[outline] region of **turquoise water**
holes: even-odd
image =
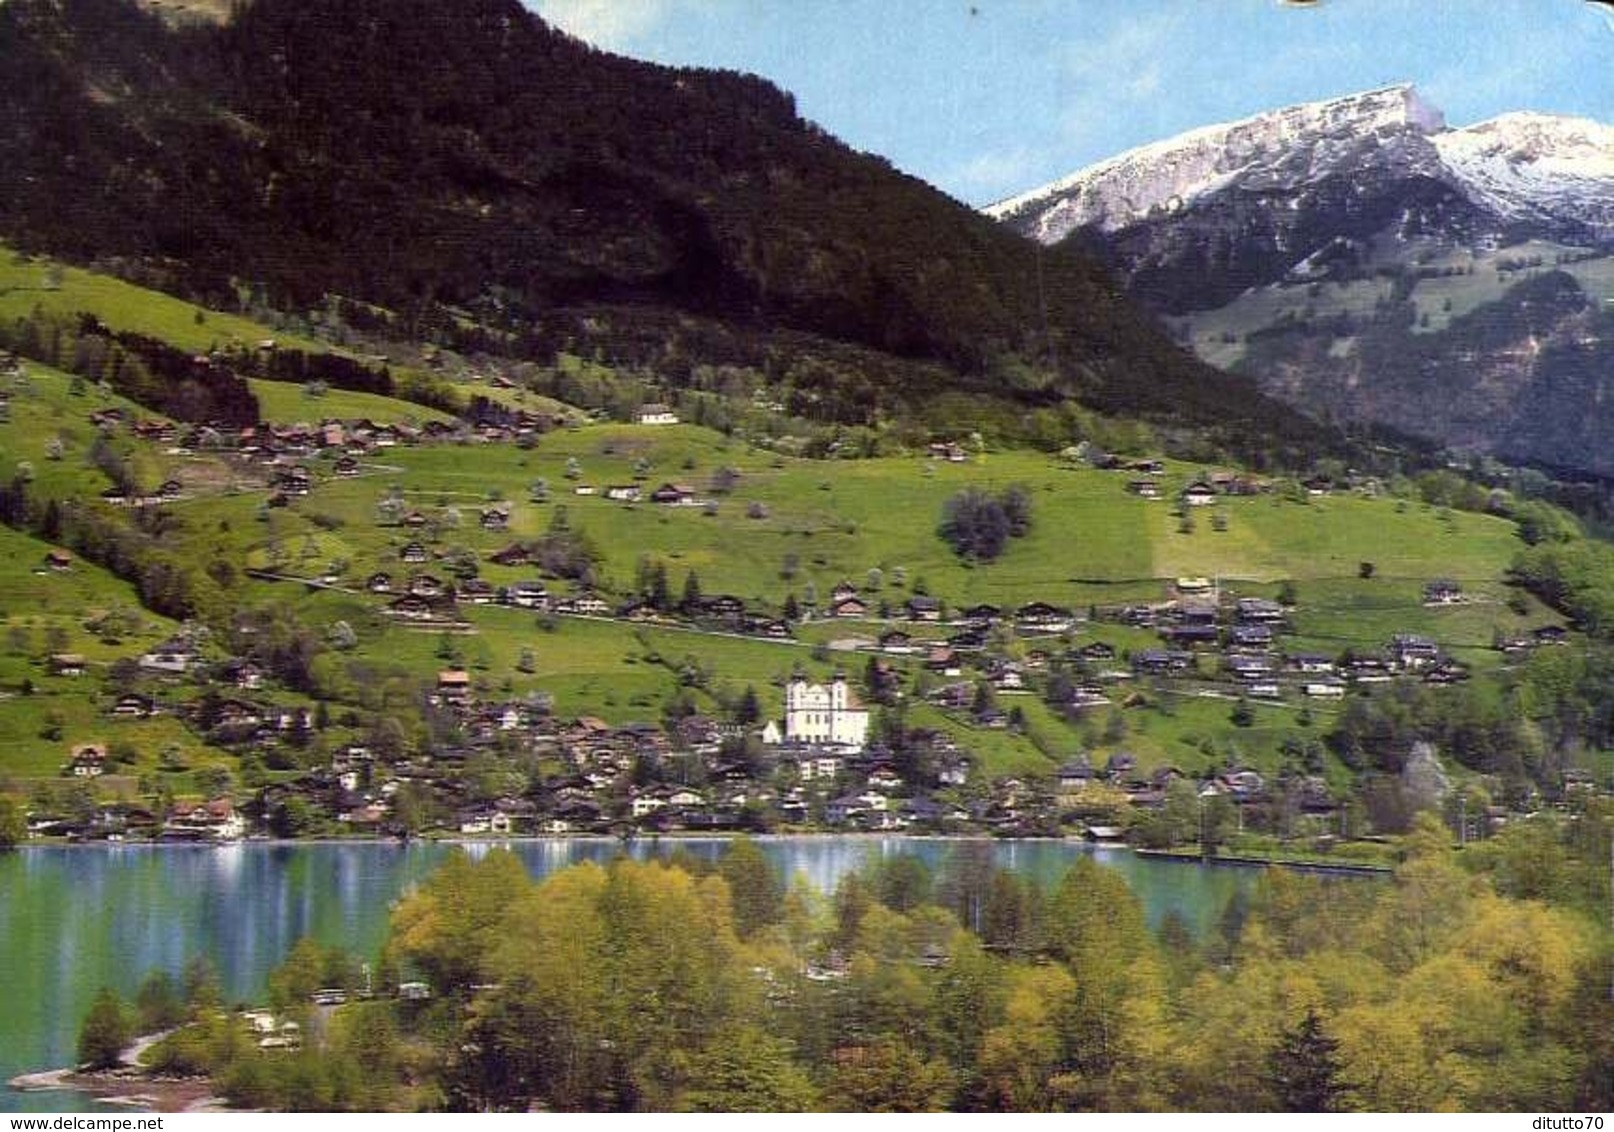
[[[368,956],[380,950],[391,905],[444,858],[447,846],[421,843],[270,844],[240,843],[226,846],[28,847],[0,856],[0,1079],[71,1063],[80,1021],[100,987],[109,985],[130,998],[148,971],[163,966],[177,975],[191,956],[205,953],[217,966],[229,1001],[252,1002],[262,994],[269,973],[305,934]],[[1059,841],[992,842],[996,862],[1051,884],[1083,853],[1123,872],[1155,923],[1173,910],[1200,932],[1212,925],[1232,894],[1253,881],[1254,870],[1138,858],[1128,851]],[[915,838],[770,838],[760,843],[789,876],[803,876],[824,891],[872,857],[912,852],[938,870],[958,843]],[[553,840],[510,844],[536,877],[583,860],[607,860],[623,850],[613,841]],[[0,1090],[0,1110],[83,1108],[86,1102],[70,1094],[24,1094]],[[722,853],[723,841],[684,839],[673,842],[635,842],[628,850],[641,857],[681,847],[708,858]]]

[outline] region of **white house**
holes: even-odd
[[[840,756],[818,754],[805,756],[798,763],[798,774],[801,781],[828,780],[835,778],[844,767],[844,761]]]
[[[793,677],[786,691],[785,736],[787,740],[838,745],[857,751],[865,746],[871,713],[855,701],[843,673],[837,673],[830,686],[811,684],[800,674]]]
[[[104,747],[96,744],[85,744],[75,748],[72,753],[69,768],[74,777],[97,777],[103,774],[108,753]]]
[[[679,418],[668,405],[660,404],[646,404],[639,409],[636,415],[637,423],[641,425],[674,425],[679,423]]]
[[[166,648],[155,652],[142,655],[139,659],[138,666],[144,670],[173,674],[184,674],[196,657],[193,653],[172,648]]]
[[[1211,485],[1200,480],[1189,485],[1183,492],[1181,497],[1182,501],[1186,506],[1197,507],[1214,504],[1217,500],[1216,490]]]

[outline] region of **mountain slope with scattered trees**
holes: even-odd
[[[676,384],[696,361],[753,364],[780,384],[811,388],[828,411],[867,421],[960,391],[1030,409],[1075,395],[1092,408],[1214,428],[1247,448],[1317,447],[1325,437],[1312,423],[1177,349],[1120,292],[1106,271],[1074,249],[1041,250],[874,156],[856,153],[798,115],[790,96],[754,76],[667,68],[604,54],[549,28],[513,0],[471,0],[451,6],[416,0],[253,0],[225,24],[172,28],[125,0],[16,0],[0,9],[0,232],[27,248],[108,264],[196,300],[227,308],[247,296],[291,312],[317,307],[334,294],[380,306],[388,333],[541,359],[565,348],[656,367]]]

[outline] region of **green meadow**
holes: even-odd
[[[194,753],[201,745],[174,719],[113,723],[107,713],[114,698],[103,685],[109,667],[119,658],[137,654],[173,632],[175,624],[140,607],[133,586],[78,558],[65,572],[46,568],[43,561],[50,545],[7,528],[0,528],[0,774],[23,778],[55,777],[75,745],[125,740],[142,754],[137,765],[154,765],[160,752],[173,744]],[[53,675],[49,656],[73,652],[85,658],[87,671],[81,676]]]
[[[1193,533],[1181,533],[1173,504],[1128,495],[1125,474],[1070,468],[1035,452],[993,453],[966,465],[935,464],[917,457],[825,462],[781,457],[691,426],[664,428],[606,425],[549,434],[531,451],[482,445],[450,445],[392,450],[363,478],[328,483],[291,511],[337,520],[344,540],[367,566],[393,568],[397,547],[419,536],[402,528],[377,525],[377,504],[392,491],[433,522],[438,544],[486,551],[543,533],[562,507],[571,525],[586,532],[603,551],[605,579],[613,589],[630,589],[643,556],[664,559],[675,587],[693,570],[706,593],[728,592],[776,607],[789,591],[827,604],[829,590],[844,579],[864,589],[878,569],[874,600],[898,604],[920,586],[956,607],[977,603],[1017,604],[1036,599],[1080,607],[1096,602],[1165,599],[1170,581],[1187,574],[1266,588],[1286,579],[1355,581],[1364,561],[1372,563],[1376,580],[1419,584],[1447,576],[1500,593],[1501,575],[1519,545],[1510,523],[1492,517],[1442,512],[1394,500],[1341,496],[1295,501],[1280,494],[1234,499],[1195,512]],[[1033,500],[1034,529],[992,564],[973,565],[959,560],[936,534],[947,498],[971,486],[996,491],[1025,484]],[[609,501],[606,488],[636,483],[647,493],[666,482],[688,484],[705,504],[677,507]],[[508,532],[485,532],[477,526],[479,511],[497,500],[513,507]],[[1193,479],[1198,469],[1178,466],[1161,478],[1172,493]],[[711,481],[721,467],[737,472],[731,492],[717,494]],[[533,502],[532,486],[545,482],[549,501]],[[1225,515],[1225,529],[1214,528],[1212,511]]]
[[[338,352],[330,343],[303,333],[274,328],[240,315],[207,308],[106,275],[40,257],[29,257],[0,242],[0,319],[11,320],[38,312],[68,318],[91,313],[112,330],[141,334],[199,354],[221,349],[252,348],[271,340],[280,347],[315,354]],[[444,413],[402,400],[332,389],[321,399],[306,398],[301,385],[255,380],[251,382],[266,421],[287,422],[331,417],[350,418],[367,417],[380,423],[448,419]],[[392,373],[399,382],[439,383],[440,377],[406,365],[391,364]],[[497,398],[491,384],[462,382],[464,391]]]
[[[935,464],[919,457],[827,462],[790,459],[697,428],[600,425],[549,434],[531,451],[473,444],[397,449],[362,479],[325,481],[310,497],[266,518],[250,495],[190,503],[198,532],[241,527],[252,540],[251,562],[262,565],[272,542],[285,572],[312,575],[336,560],[354,591],[374,569],[403,577],[444,566],[404,567],[397,552],[418,538],[442,558],[467,549],[484,562],[480,574],[497,585],[537,576],[534,570],[487,565],[485,556],[513,540],[541,535],[560,510],[601,549],[605,585],[618,594],[631,591],[642,557],[663,561],[675,596],[692,570],[706,595],[725,591],[775,610],[789,592],[827,606],[830,588],[846,579],[894,610],[920,586],[955,609],[981,601],[1015,605],[1036,598],[1074,606],[1165,599],[1179,575],[1205,575],[1233,594],[1273,596],[1284,581],[1297,589],[1293,646],[1337,654],[1348,647],[1381,648],[1394,632],[1423,632],[1480,667],[1495,665],[1492,638],[1551,620],[1539,605],[1514,613],[1502,576],[1519,543],[1509,522],[1383,498],[1267,496],[1223,500],[1224,530],[1202,509],[1186,535],[1170,502],[1145,502],[1125,492],[1125,474],[1076,469],[1036,453],[990,453],[966,465]],[[252,588],[253,600],[298,600],[315,625],[345,619],[360,631],[355,659],[427,682],[438,668],[464,663],[487,694],[550,691],[562,716],[595,715],[617,722],[657,718],[668,696],[682,689],[701,710],[718,711],[749,683],[772,714],[780,709],[782,682],[798,664],[820,678],[839,665],[860,676],[867,656],[828,650],[830,641],[877,636],[881,622],[815,620],[800,625],[795,642],[739,640],[672,629],[538,616],[526,610],[461,606],[471,633],[405,626],[378,615],[383,599],[263,584]],[[1003,697],[1000,706],[1023,709],[1026,735],[975,727],[967,719],[914,703],[908,720],[950,732],[996,773],[1046,768],[1081,751],[1132,750],[1145,765],[1195,770],[1230,759],[1272,769],[1302,715],[1323,731],[1333,706],[1257,704],[1254,725],[1234,727],[1229,699],[1184,697],[1147,688],[1134,706],[1096,709],[1068,723],[1032,697]],[[1033,494],[1034,531],[990,566],[961,563],[935,534],[944,501],[969,485],[998,490],[1023,483]],[[617,503],[603,497],[606,486],[638,482],[647,492],[663,482],[687,483],[716,509]],[[1124,652],[1158,645],[1153,631],[1092,623],[1066,641],[1106,640]],[[424,531],[378,523],[377,503],[395,492],[429,520]],[[1441,609],[1422,605],[1423,584],[1439,576],[1462,580],[1472,601]],[[483,531],[479,511],[496,500],[513,508],[508,532]],[[1160,477],[1173,494],[1202,471],[1179,464]],[[708,490],[719,467],[739,473],[727,495]],[[918,679],[918,658],[895,658],[906,688]],[[920,639],[943,637],[945,627],[913,625]],[[550,501],[533,502],[532,486],[545,480]],[[1031,639],[1014,651],[1065,646]],[[533,672],[518,668],[528,650]]]
[[[20,474],[31,481],[42,495],[59,498],[96,496],[112,482],[105,475],[87,460],[99,431],[88,417],[97,410],[119,408],[134,418],[154,416],[132,402],[45,366],[28,363],[25,379],[0,378],[0,391],[7,399],[6,419],[0,422],[0,473],[8,478]],[[181,462],[148,446],[123,443],[117,449],[129,461],[137,482],[154,487],[178,470]]]
[[[332,388],[314,396],[300,384],[250,378],[249,384],[259,404],[263,421],[279,424],[302,422],[315,423],[325,419],[368,419],[378,424],[412,423],[423,424],[429,421],[447,421],[451,419],[448,414],[420,405],[376,394]]]
[[[305,336],[289,335],[237,315],[205,309],[179,299],[107,276],[41,258],[30,258],[0,244],[0,318],[17,318],[39,309],[50,315],[72,316],[84,312],[93,313],[112,330],[135,332],[162,340],[179,349],[201,352],[233,346],[252,346],[269,339],[300,350],[322,353],[329,347]]]
[[[284,508],[267,508],[263,473],[218,456],[166,453],[118,439],[143,484],[178,477],[187,497],[169,507],[168,543],[185,558],[233,565],[240,607],[287,606],[318,632],[344,620],[358,633],[358,646],[329,663],[332,685],[348,702],[374,707],[373,679],[413,703],[445,666],[463,663],[486,695],[549,691],[561,716],[597,715],[615,722],[658,719],[670,695],[682,692],[701,710],[720,712],[750,684],[771,715],[782,709],[782,683],[797,665],[822,678],[840,664],[859,677],[867,657],[828,649],[830,641],[878,635],[880,622],[804,622],[795,641],[775,643],[462,605],[469,631],[412,628],[383,616],[384,599],[363,591],[369,573],[438,573],[468,554],[495,586],[536,577],[535,569],[495,567],[487,556],[517,539],[536,539],[564,514],[600,551],[599,583],[616,598],[632,593],[643,561],[663,562],[675,598],[693,572],[704,594],[733,593],[758,610],[779,610],[788,595],[823,614],[834,585],[847,580],[900,620],[906,598],[925,591],[956,610],[982,601],[1011,607],[1036,599],[1077,608],[1168,600],[1177,577],[1202,575],[1232,594],[1274,596],[1283,582],[1297,590],[1293,646],[1337,653],[1348,647],[1382,647],[1394,632],[1425,633],[1482,669],[1497,663],[1492,640],[1551,620],[1539,604],[1514,613],[1503,575],[1519,544],[1511,523],[1387,498],[1304,496],[1288,488],[1195,510],[1188,530],[1170,498],[1208,469],[1172,462],[1158,479],[1168,500],[1148,502],[1127,492],[1128,473],[1091,470],[1031,451],[977,452],[961,465],[913,457],[808,461],[698,427],[597,424],[555,430],[529,449],[472,442],[392,448],[361,461],[359,477],[336,478],[331,456],[315,457],[316,491]],[[109,741],[102,671],[131,644],[111,645],[84,627],[93,610],[136,605],[130,587],[87,566],[59,578],[34,573],[46,548],[13,534],[14,551],[0,567],[0,597],[16,644],[0,662],[0,686],[33,690],[0,702],[0,770],[27,778],[52,775],[75,742]],[[1025,734],[989,729],[915,701],[908,720],[952,733],[992,774],[1045,769],[1081,751],[1131,750],[1146,765],[1194,770],[1228,758],[1273,768],[1300,709],[1260,704],[1254,726],[1234,727],[1229,700],[1176,697],[1147,690],[1132,706],[1103,708],[1068,722],[1028,695],[1001,701],[1024,715]],[[58,372],[30,364],[28,381],[10,391],[10,422],[0,424],[0,466],[28,465],[40,490],[91,499],[110,481],[85,458],[97,436],[89,412],[114,405],[144,412]],[[961,562],[937,534],[946,500],[970,486],[997,493],[1015,484],[1031,493],[1033,529],[990,565]],[[338,416],[426,420],[434,414],[403,402],[338,391],[311,398],[299,385],[256,383],[267,416],[282,421]],[[199,745],[174,718],[119,726],[149,773],[160,749]],[[1103,639],[1127,652],[1156,645],[1152,631],[1096,623],[1058,642],[1021,641],[1011,652]],[[678,507],[607,500],[606,488],[636,483],[647,494],[665,482],[689,485],[701,503]],[[47,639],[92,658],[92,675],[73,681],[43,675]],[[1424,608],[1421,587],[1438,576],[1461,580],[1472,601],[1452,608]],[[244,577],[244,567],[304,578],[332,576],[345,593]],[[427,519],[421,530],[382,521],[387,498]],[[480,512],[496,502],[510,506],[509,530],[483,530]],[[399,551],[414,540],[428,545],[432,563],[405,567]],[[917,657],[895,660],[907,688],[921,682]],[[142,630],[153,640],[172,628],[141,612]],[[101,284],[64,273],[64,288]],[[945,636],[946,629],[919,625],[920,638]],[[190,766],[224,756],[193,750]],[[1308,713],[1320,728],[1328,711],[1313,705]]]

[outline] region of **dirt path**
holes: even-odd
[[[140,1058],[153,1046],[175,1031],[167,1030],[138,1037],[121,1052],[119,1068],[102,1072],[82,1073],[76,1068],[64,1068],[20,1075],[8,1082],[13,1089],[26,1092],[63,1090],[87,1094],[105,1103],[160,1112],[208,1110],[218,1105],[208,1079],[159,1079],[148,1077],[140,1067]]]

